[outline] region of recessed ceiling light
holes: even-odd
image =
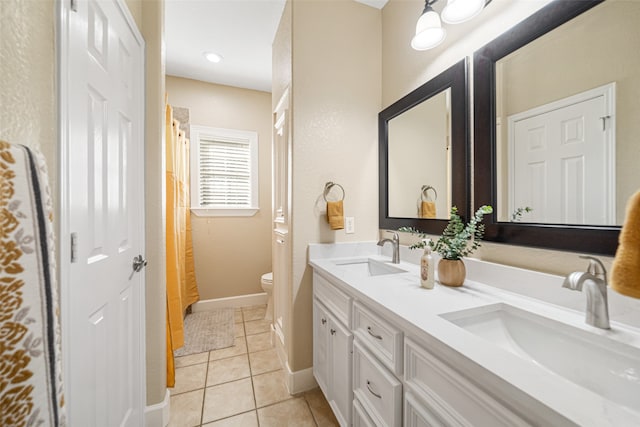
[[[212,52],[204,52],[203,54],[205,58],[209,61],[213,63],[220,63],[223,58],[222,56],[216,53]]]

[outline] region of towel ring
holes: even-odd
[[[436,201],[438,196],[437,197],[437,192],[434,187],[433,187],[429,185],[423,185],[421,191],[421,201],[430,201],[428,191],[431,190],[433,191],[434,195],[433,201]]]
[[[331,182],[327,182],[325,185],[323,195],[325,202],[330,202],[327,198],[332,188],[335,186],[339,187],[342,192],[342,197],[338,200],[336,201],[340,201],[344,200],[346,194],[343,187],[339,184]]]

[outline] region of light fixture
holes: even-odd
[[[442,28],[442,27],[439,15],[435,12],[431,6],[435,1],[425,0],[425,8],[416,25],[416,33],[411,42],[411,46],[416,50],[425,50],[433,48],[440,44],[444,39],[446,35],[446,30]]]
[[[449,24],[456,24],[468,21],[478,15],[483,9],[485,4],[485,0],[449,0],[442,12],[442,21]]]
[[[446,31],[442,26],[440,18],[437,12],[433,10],[432,5],[440,0],[425,0],[425,7],[416,25],[416,32],[411,42],[412,48],[416,50],[426,50],[431,49],[439,45],[444,39],[446,35]],[[479,14],[490,0],[447,0],[447,4],[442,12],[442,21],[449,24],[458,24],[470,20]]]
[[[223,58],[222,56],[216,53],[212,52],[204,52],[203,55],[207,60],[213,63],[220,63]]]

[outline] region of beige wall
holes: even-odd
[[[292,287],[292,337],[288,363],[293,372],[312,366],[312,306],[311,269],[307,264],[307,245],[314,242],[371,241],[377,237],[377,114],[380,109],[381,49],[381,11],[349,0],[329,2],[297,0],[292,3],[292,79],[293,155],[292,236],[293,264]],[[356,233],[347,235],[343,230],[331,232],[326,221],[322,191],[327,180],[342,184],[346,193],[344,202],[345,216],[354,216]]]
[[[134,18],[143,20],[139,26],[146,43],[146,61],[145,154],[145,227],[146,234],[145,254],[149,264],[145,270],[146,280],[146,347],[147,405],[162,403],[166,392],[166,315],[165,214],[164,210],[165,204],[164,93],[165,58],[164,45],[164,1],[129,0],[134,4]]]
[[[51,0],[33,1],[1,0],[0,8],[0,139],[40,149],[46,158],[52,190],[56,195],[55,186],[57,179],[57,129],[55,37],[54,12],[55,2]],[[54,201],[57,209],[58,203],[57,197]]]
[[[480,48],[549,2],[545,0],[538,1],[516,0],[493,0],[482,14],[472,21],[456,26],[447,26],[448,36],[444,43],[433,50],[420,52],[412,50],[409,45],[415,25],[424,4],[421,0],[391,0],[382,11],[382,28],[383,35],[382,48],[383,62],[382,91],[383,107],[387,106],[435,76],[466,56],[472,56],[474,51]],[[577,269],[584,269],[584,262],[573,253],[529,248],[517,246],[486,243],[476,255],[485,260],[557,274],[566,274]],[[610,267],[611,257],[602,257],[605,264]],[[410,236],[404,235],[402,239],[403,244],[412,240]]]
[[[263,292],[260,285],[260,275],[271,271],[271,142],[272,138],[271,93],[206,83],[167,75],[166,88],[171,105],[189,108],[191,125],[254,131],[258,132],[259,158],[259,211],[253,217],[201,217],[192,214],[192,223],[196,276],[201,299],[210,299],[244,295]]]
[[[276,106],[287,88],[291,85],[292,77],[292,1],[288,0],[285,5],[274,39],[272,46],[272,112]]]

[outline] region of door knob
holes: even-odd
[[[148,261],[141,256],[143,255],[139,255],[133,258],[133,271],[136,272],[140,272],[148,263]]]

